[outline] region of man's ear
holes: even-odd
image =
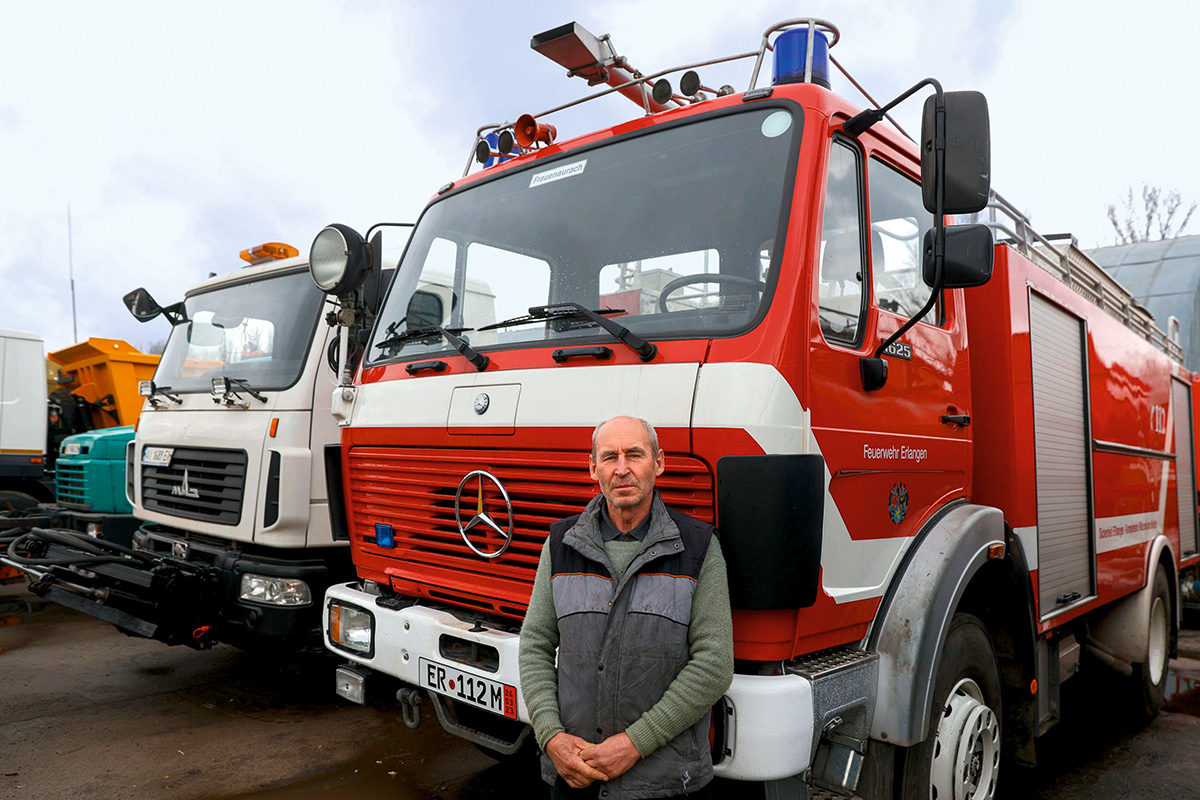
[[[598,475],[596,469],[596,463],[594,455],[589,455],[589,473],[592,481],[599,483]]]
[[[665,453],[660,448],[655,460],[655,476],[657,477],[662,475],[665,470]]]

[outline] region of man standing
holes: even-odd
[[[520,672],[522,688],[542,757],[542,776],[554,786],[551,797],[612,799],[668,797],[693,793],[710,783],[712,767],[708,734],[711,707],[729,687],[733,672],[732,626],[725,564],[712,526],[666,507],[653,485],[665,466],[655,430],[644,420],[618,416],[599,425],[594,431],[589,471],[601,490],[580,515],[554,523],[543,549],[520,642]]]

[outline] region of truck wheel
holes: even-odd
[[[1168,580],[1161,564],[1155,571],[1148,624],[1148,657],[1145,663],[1135,664],[1133,678],[1137,686],[1135,712],[1147,721],[1155,717],[1163,705],[1171,636],[1171,605]]]
[[[11,490],[0,490],[0,512],[11,510],[24,510],[36,507],[38,503],[37,499],[32,496],[22,492]]]
[[[906,756],[903,797],[907,800],[995,800],[1001,757],[1001,688],[994,649],[984,624],[974,615],[958,613],[952,619],[937,671],[927,737],[924,742],[909,749]]]

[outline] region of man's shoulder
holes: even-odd
[[[679,529],[682,535],[698,537],[705,540],[716,535],[716,530],[715,526],[664,504],[667,514]]]
[[[576,515],[561,519],[551,524],[549,530],[550,538],[559,541],[576,523],[583,514],[574,514]]]

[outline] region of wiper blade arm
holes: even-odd
[[[147,398],[153,406],[157,406],[156,396],[160,395],[166,398],[176,404],[182,404],[182,399],[175,395],[170,394],[171,386],[159,386],[150,381],[151,391]]]
[[[243,390],[256,399],[263,403],[267,402],[266,396],[253,389],[246,379],[230,377],[226,377],[226,392],[231,391],[231,386],[235,386]],[[238,394],[234,390],[233,394]]]
[[[411,340],[439,336],[445,339],[479,371],[485,370],[490,363],[489,357],[478,352],[472,346],[449,329],[436,325],[430,325],[419,328],[408,330],[390,337],[375,345],[379,348],[395,347]],[[472,329],[470,328],[452,329],[460,333]]]
[[[653,359],[657,353],[657,346],[647,341],[616,321],[603,316],[604,313],[619,313],[621,309],[608,309],[592,310],[573,302],[566,302],[540,306],[530,307],[528,315],[511,319],[481,327],[480,331],[534,322],[541,322],[569,318],[585,318],[595,323],[636,352],[642,361],[647,362]]]

